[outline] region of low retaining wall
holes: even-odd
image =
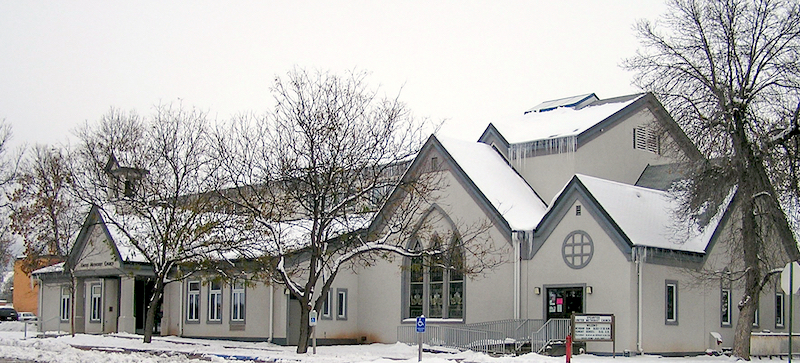
[[[788,333],[751,333],[750,352],[752,356],[772,356],[787,355],[789,351],[789,338]],[[800,353],[800,334],[794,333],[792,337],[792,350],[793,354]]]

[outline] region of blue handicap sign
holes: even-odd
[[[426,318],[423,316],[421,316],[416,318],[416,332],[419,333],[424,333],[426,329]]]

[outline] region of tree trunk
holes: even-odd
[[[740,309],[734,337],[733,356],[746,360],[750,360],[750,344],[751,332],[754,320],[756,309],[759,303],[759,297],[760,291],[751,291],[748,289],[745,296],[746,302]],[[759,290],[756,286],[756,290]]]
[[[156,313],[160,307],[161,297],[163,294],[164,287],[163,278],[157,278],[152,297],[148,305],[143,335],[144,333],[143,343],[151,343],[155,322],[155,317]]]
[[[74,337],[76,332],[75,331],[75,314],[76,314],[75,310],[76,304],[75,299],[76,301],[77,278],[75,277],[73,272],[70,272],[71,277],[70,302],[70,313],[69,311],[70,319],[70,332],[72,337]]]
[[[734,335],[733,356],[746,360],[750,360],[750,337],[761,290],[760,282],[762,273],[758,255],[760,243],[758,236],[756,218],[754,214],[755,202],[752,198],[754,194],[755,185],[747,172],[743,172],[740,180],[741,190],[741,243],[744,260],[745,276],[745,289],[743,297],[739,305],[739,316]]]
[[[301,306],[300,326],[300,330],[299,339],[297,347],[297,353],[302,354],[306,353],[308,349],[310,333],[309,318],[310,313],[308,308],[308,304],[302,301],[305,299],[298,299],[298,302]]]

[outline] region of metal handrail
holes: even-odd
[[[468,329],[458,327],[435,325],[427,325],[425,333],[417,333],[415,326],[406,325],[397,327],[398,341],[409,344],[417,344],[417,340],[421,334],[422,343],[427,345],[462,350],[470,350],[488,353],[496,353],[505,354],[506,337],[502,332]]]
[[[536,332],[530,335],[531,351],[539,353],[551,342],[558,340],[564,340],[569,333],[570,335],[571,325],[571,319],[550,319]]]
[[[509,319],[503,320],[467,324],[455,326],[447,325],[428,325],[426,333],[416,333],[415,325],[406,325],[397,327],[398,341],[409,344],[417,344],[417,334],[422,334],[423,344],[463,350],[470,350],[496,354],[507,354],[507,345],[513,344],[515,353],[526,344],[531,344],[531,351],[540,353],[549,342],[565,339],[570,329],[570,319],[553,319],[546,321],[542,319]]]

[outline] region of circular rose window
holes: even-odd
[[[580,269],[588,265],[592,258],[593,254],[593,243],[591,238],[585,231],[573,231],[565,238],[562,249],[562,255],[565,262],[568,266],[574,269]]]

